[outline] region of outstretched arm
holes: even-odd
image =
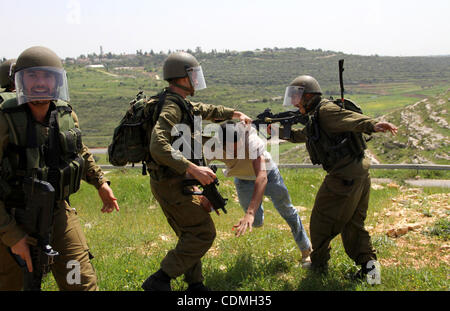
[[[265,158],[261,155],[256,159],[252,161],[252,162],[256,177],[254,189],[252,197],[249,206],[245,215],[237,224],[233,226],[233,229],[236,229],[235,235],[238,237],[245,234],[246,230],[252,231],[252,227],[254,220],[254,216],[262,201],[265,190],[267,183],[267,174],[265,164]]]

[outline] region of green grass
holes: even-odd
[[[441,219],[436,222],[433,225],[429,230],[428,233],[433,236],[437,236],[439,238],[445,240],[443,241],[448,241],[450,238],[450,221],[447,219]]]
[[[312,290],[448,290],[448,266],[432,256],[426,258],[432,263],[419,269],[406,265],[382,267],[382,284],[374,286],[349,280],[346,275],[358,269],[345,253],[339,236],[332,241],[330,272],[326,277],[312,274],[301,268],[301,256],[287,225],[273,207],[272,202],[265,202],[265,225],[239,238],[233,237],[232,227],[243,215],[242,209],[235,200],[235,189],[231,178],[225,178],[219,173],[221,184],[219,188],[223,196],[229,198],[227,208],[228,214],[212,215],[216,225],[217,237],[212,247],[202,260],[206,285],[215,290],[271,290],[275,291]],[[100,290],[141,290],[140,286],[145,279],[159,268],[160,262],[168,251],[175,246],[177,240],[158,205],[151,194],[148,176],[140,176],[140,170],[115,170],[108,174],[121,209],[119,213],[105,214],[100,213],[101,203],[95,189],[84,182],[79,192],[71,197],[71,204],[76,208],[94,257],[93,263],[98,277]],[[309,218],[316,193],[325,174],[320,170],[309,169],[297,170],[281,169],[282,174],[295,206],[305,206],[307,211],[300,212],[305,226],[309,230]],[[385,187],[380,190],[372,190],[369,210],[366,225],[373,225],[376,219],[375,214],[390,206],[392,197],[400,194],[400,189]],[[395,241],[384,235],[373,236],[373,242],[378,252],[379,259],[388,259],[393,257],[400,262],[407,259],[407,254],[399,253]],[[44,284],[44,290],[58,290],[52,276],[48,276]],[[184,290],[187,286],[181,277],[171,283],[174,290]],[[448,192],[448,189],[425,189],[425,193]]]

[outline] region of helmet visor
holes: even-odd
[[[198,67],[191,67],[187,69],[187,73],[189,77],[191,84],[195,91],[201,90],[206,88],[206,84],[201,66],[196,66]]]
[[[69,101],[69,96],[67,78],[65,70],[60,68],[50,67],[32,67],[23,69],[15,73],[15,81],[17,97],[19,105],[30,102],[38,101],[59,100]]]
[[[284,98],[283,107],[287,108],[287,109],[295,111],[298,110],[299,105],[303,94],[304,92],[304,87],[296,86],[288,86],[286,89]]]

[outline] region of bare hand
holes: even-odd
[[[390,131],[394,136],[397,134],[398,130],[399,129],[392,124],[387,122],[378,122],[374,127],[375,132],[383,132]]]
[[[208,167],[198,166],[192,163],[191,163],[186,172],[201,183],[203,185],[207,185],[213,183],[216,178],[217,178],[215,173]]]
[[[117,203],[117,200],[114,195],[112,190],[108,184],[109,183],[103,183],[99,189],[98,188],[98,193],[103,203],[102,212],[103,213],[110,213],[114,211],[114,209],[119,212],[119,207]]]
[[[246,214],[239,222],[239,223],[233,226],[233,230],[236,229],[235,236],[238,237],[242,235],[244,235],[248,228],[250,233],[252,231],[252,227],[254,220],[254,215],[247,213]]]
[[[252,123],[252,119],[243,113],[238,111],[235,111],[233,115],[233,119],[239,119],[239,121],[244,123],[245,124],[250,125]]]
[[[33,271],[32,261],[28,244],[27,243],[27,236],[26,236],[20,240],[13,246],[11,248],[12,253],[17,255],[21,257],[26,263],[29,272]]]

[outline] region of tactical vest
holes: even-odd
[[[345,108],[340,104],[340,100],[332,101],[328,100],[320,102],[316,107],[313,115],[309,116],[309,119],[305,127],[305,131],[307,138],[306,147],[312,163],[315,164],[322,165],[325,170],[328,171],[339,161],[343,158],[349,155],[353,158],[362,159],[364,156],[364,151],[367,147],[365,138],[363,137],[362,133],[350,132],[346,132],[333,136],[331,136],[320,127],[319,112],[321,106],[326,103],[331,102],[338,105],[342,108],[351,110],[360,113],[362,113],[361,109],[355,104],[345,98]]]
[[[49,128],[34,121],[27,105],[17,105],[17,100],[13,99],[3,103],[0,107],[8,124],[9,132],[9,143],[7,147],[1,164],[2,198],[13,205],[21,205],[24,201],[21,182],[24,177],[32,177],[49,182],[55,189],[55,197],[57,201],[66,199],[79,189],[81,180],[85,175],[85,161],[81,154],[83,148],[80,129],[76,128],[72,115],[72,107],[64,101],[51,102],[49,114],[50,112]]]
[[[8,100],[16,97],[16,93],[14,92],[0,92],[0,103],[6,102]]]

